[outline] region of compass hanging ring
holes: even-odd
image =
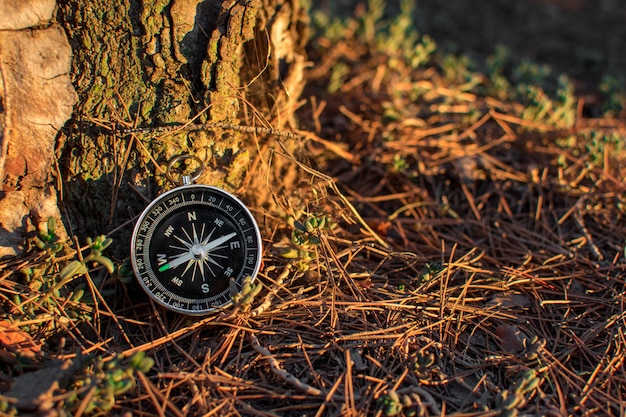
[[[188,185],[196,181],[200,177],[204,170],[204,162],[199,158],[193,155],[187,154],[183,154],[174,157],[169,160],[166,167],[166,171],[165,175],[168,180],[177,185]],[[198,163],[199,167],[190,175],[181,175],[179,179],[174,177],[174,170],[179,163],[183,161],[188,159]]]

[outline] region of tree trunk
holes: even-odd
[[[164,126],[185,123],[200,114],[194,122],[217,122],[253,125],[264,119],[275,129],[295,126],[294,111],[303,87],[307,22],[298,0],[254,0],[228,1],[206,0],[60,0],[57,18],[68,34],[74,56],[72,72],[79,99],[73,122],[61,132],[58,149],[64,181],[61,197],[68,216],[70,233],[103,233],[136,215],[165,181],[161,166],[171,156],[182,153],[191,153],[206,161],[210,168],[199,181],[232,189],[238,188],[251,149],[250,136],[236,130],[213,129],[205,131],[183,132],[164,136],[153,133],[124,133],[127,128]]]
[[[55,171],[54,156],[55,138],[58,131],[72,114],[72,108],[77,98],[69,78],[71,51],[64,30],[53,22],[54,0],[0,0],[0,184],[0,259],[17,255],[23,251],[26,237],[50,217],[60,217],[57,205],[56,191],[51,184]]]

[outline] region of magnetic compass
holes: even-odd
[[[182,155],[172,159],[168,164],[166,175],[171,180],[181,185],[159,196],[141,214],[136,224],[131,243],[131,256],[134,272],[143,289],[160,305],[177,312],[194,315],[207,314],[231,302],[229,283],[232,278],[240,289],[245,277],[250,276],[254,279],[260,268],[262,256],[262,242],[258,226],[253,216],[243,203],[233,195],[217,187],[193,184],[202,172],[202,161],[192,155]],[[173,167],[184,159],[191,159],[200,164],[200,168],[190,176],[183,176],[176,182],[172,176]]]

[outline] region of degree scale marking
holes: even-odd
[[[237,240],[241,244],[230,248],[242,248],[236,252],[241,261],[228,267],[231,272],[240,271],[232,275],[239,284],[243,276],[250,275],[255,276],[260,266],[260,236],[253,216],[237,198],[222,190],[213,187],[214,193],[209,190],[200,188],[210,186],[198,186],[197,190],[179,190],[178,193],[170,194],[170,201],[165,197],[169,192],[158,198],[163,198],[156,205],[145,210],[135,237],[137,257],[141,257],[144,261],[139,263],[136,273],[148,291],[160,302],[178,311],[204,313],[215,309],[215,307],[229,302],[227,291],[222,291],[214,295],[199,299],[192,299],[176,294],[163,285],[169,283],[156,277],[156,259],[149,257],[155,241],[161,235],[155,232],[162,224],[164,220],[188,205],[197,205],[215,209],[219,219],[223,217],[236,232],[227,233],[231,238],[238,234],[241,240]],[[201,198],[191,200],[191,197],[199,195],[201,192]],[[173,198],[180,198],[180,201],[172,202]],[[227,249],[228,245],[224,245],[222,249]],[[251,223],[253,227],[246,227]],[[233,208],[237,209],[233,214]],[[227,208],[226,203],[231,206]],[[235,271],[231,270],[235,266]]]

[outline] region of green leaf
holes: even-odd
[[[304,225],[299,221],[295,221],[294,224],[294,226],[298,231],[303,233],[306,232],[306,229]]]
[[[134,369],[143,373],[147,373],[153,367],[154,363],[153,359],[145,355],[146,352],[140,351],[135,354],[129,358],[130,364]]]
[[[83,296],[84,294],[84,290],[82,289],[77,289],[73,294],[71,297],[71,300],[75,302],[79,302]]]
[[[293,248],[286,247],[288,248],[280,248],[279,250],[279,254],[283,257],[287,259],[295,259],[299,258],[299,251]]]
[[[96,256],[91,257],[91,260],[98,263],[106,268],[108,272],[112,274],[115,270],[115,267],[112,261],[108,258],[104,256],[100,255],[96,255]]]
[[[55,236],[56,234],[56,219],[53,217],[49,217],[47,223],[47,231],[49,236]]]
[[[297,246],[302,246],[306,244],[308,240],[308,239],[297,230],[293,230],[291,236],[291,243]]]
[[[63,282],[70,279],[75,276],[81,274],[87,273],[87,269],[85,265],[81,262],[77,260],[74,260],[67,265],[61,270],[60,275],[60,280]]]

